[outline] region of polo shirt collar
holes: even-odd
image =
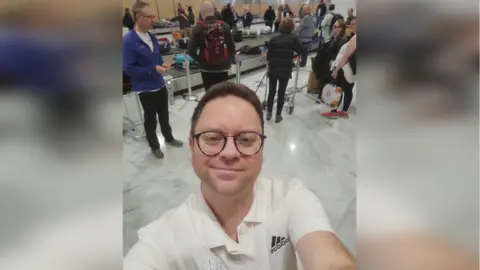
[[[194,193],[194,201],[193,212],[195,216],[193,220],[194,220],[196,230],[204,240],[208,248],[214,248],[222,246],[226,246],[228,242],[233,241],[224,231],[202,194],[200,184]],[[242,223],[246,225],[258,224],[264,222],[265,215],[262,211],[260,199],[255,191],[252,205],[248,213],[243,220]]]

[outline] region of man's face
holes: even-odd
[[[348,9],[348,14],[349,16],[353,16],[353,10],[352,9]]]
[[[149,7],[147,6],[148,7],[144,7],[137,16],[137,19],[136,24],[142,29],[148,30],[153,28],[153,24],[156,20],[156,17],[153,11],[154,10]]]
[[[232,195],[240,193],[252,188],[260,172],[263,161],[263,147],[256,149],[260,149],[256,154],[249,156],[242,155],[237,148],[232,137],[228,137],[224,148],[217,156],[208,156],[201,152],[209,151],[205,143],[200,143],[202,150],[200,150],[198,140],[194,138],[190,137],[190,144],[193,168],[205,187],[218,194],[224,194]],[[242,134],[245,132],[256,132],[263,135],[260,119],[254,108],[249,102],[234,96],[228,96],[215,99],[206,104],[195,127],[194,134],[197,134],[208,131],[215,131],[222,135],[231,136]],[[219,138],[223,140],[220,135],[216,137],[209,137],[206,139],[214,142]],[[242,141],[237,141],[237,146],[243,151]]]

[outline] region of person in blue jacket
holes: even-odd
[[[136,0],[132,6],[132,11],[135,23],[134,29],[127,33],[123,38],[123,70],[131,79],[132,90],[139,93],[140,101],[144,110],[144,123],[147,140],[151,148],[154,155],[158,158],[163,158],[164,155],[160,148],[159,140],[156,133],[157,121],[156,117],[158,116],[162,135],[163,135],[167,144],[176,147],[180,147],[184,144],[173,137],[171,127],[169,123],[168,98],[168,94],[165,82],[162,73],[166,72],[170,65],[163,62],[160,52],[160,47],[157,40],[149,31],[152,27],[156,19],[154,14],[148,3]]]

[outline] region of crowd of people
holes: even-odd
[[[280,5],[275,12],[271,5],[264,13],[265,24],[270,27],[274,25],[277,33],[269,40],[267,57],[268,63],[269,90],[267,102],[267,121],[272,119],[275,96],[277,98],[275,122],[281,123],[287,85],[292,74],[292,60],[296,55],[300,56],[300,67],[306,66],[315,31],[319,31],[322,41],[317,50],[315,60],[312,64],[321,89],[329,83],[342,88],[343,105],[341,109],[334,109],[321,115],[330,118],[348,117],[348,110],[352,100],[356,69],[356,19],[353,15],[353,9],[349,9],[349,15],[346,21],[334,11],[336,5],[330,4],[327,13],[325,5],[322,0],[313,15],[309,5],[302,5],[300,12],[300,22],[297,28],[292,18],[294,14],[288,5]],[[174,138],[169,122],[168,109],[168,96],[163,75],[171,65],[164,63],[156,37],[149,32],[157,18],[147,2],[136,1],[132,8],[132,16],[125,16],[123,21],[132,30],[123,37],[123,71],[131,80],[132,90],[139,93],[140,100],[145,113],[145,129],[148,143],[156,157],[163,158],[164,154],[161,150],[155,131],[157,126],[157,114],[163,136],[168,144],[181,148],[183,143]],[[187,50],[190,57],[198,63],[205,92],[215,85],[228,80],[231,67],[235,62],[236,49],[232,31],[239,17],[229,3],[220,13],[210,1],[200,4],[199,19],[195,24],[192,8],[188,6],[188,14],[179,3],[176,15],[173,19],[180,22],[180,26],[190,37]],[[252,19],[251,11],[246,10],[243,18],[245,27],[250,26]],[[347,37],[347,27],[353,35]],[[321,90],[318,99],[321,102],[322,96]]]

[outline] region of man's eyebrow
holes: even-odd
[[[253,128],[247,129],[237,130],[233,132],[226,132],[225,129],[224,129],[217,127],[205,127],[203,128],[197,128],[196,133],[206,132],[211,131],[218,132],[224,134],[230,133],[235,134],[237,134],[245,132],[251,132],[262,133],[261,128],[258,131],[257,128]]]

